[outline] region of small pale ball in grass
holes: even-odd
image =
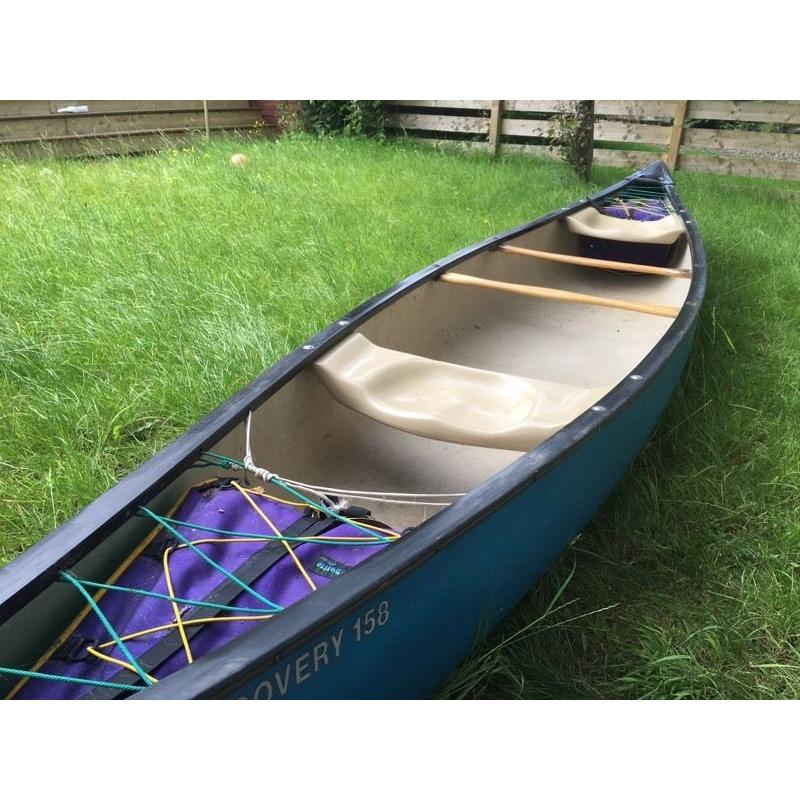
[[[231,165],[235,166],[242,167],[246,166],[248,159],[246,155],[241,153],[236,153],[231,156],[230,161]]]

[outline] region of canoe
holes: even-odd
[[[688,355],[706,283],[706,258],[695,223],[681,201],[665,166],[657,162],[599,193],[443,258],[356,308],[301,346],[80,512],[0,571],[0,696],[17,699],[318,698],[407,698],[431,696],[482,637],[496,626],[588,522],[647,441],[678,383]]]

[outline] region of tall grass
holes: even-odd
[[[416,145],[296,138],[253,142],[228,139],[140,158],[0,163],[0,465],[0,563],[8,560],[74,513],[313,332],[396,280],[455,249],[580,197],[588,190],[558,164],[507,155],[495,163],[479,154],[459,155]],[[679,189],[697,217],[709,251],[710,289],[688,374],[656,434],[606,507],[498,633],[455,674],[443,695],[470,697],[793,697],[798,695],[800,607],[793,581],[800,561],[800,392],[800,280],[798,203],[767,190],[731,191],[731,179],[680,175]],[[595,170],[595,184],[611,183],[620,171]],[[228,165],[235,150],[250,156],[244,170]]]

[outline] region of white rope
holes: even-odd
[[[451,502],[436,502],[416,500],[392,498],[372,495],[368,496],[354,493],[344,492],[337,490],[332,490],[328,493],[320,492],[310,487],[281,479],[286,484],[298,489],[315,494],[320,497],[327,497],[328,494],[333,494],[350,499],[360,499],[388,504],[403,505],[414,505],[444,507],[449,506]]]
[[[245,469],[266,483],[270,483],[273,477],[290,486],[310,492],[320,497],[325,498],[329,495],[366,500],[373,500],[389,504],[436,506],[441,507],[450,505],[452,501],[446,502],[431,502],[415,499],[397,499],[401,498],[457,498],[462,496],[466,493],[418,493],[386,492],[371,490],[345,489],[315,485],[297,481],[281,476],[255,464],[252,457],[251,438],[251,430],[252,410],[247,417],[246,431],[245,456],[243,462]]]
[[[304,483],[281,478],[281,480],[295,486],[310,489],[318,489],[322,491],[345,496],[351,495],[361,497],[460,497],[466,493],[412,493],[386,492],[366,490],[362,491],[354,489],[347,490]]]
[[[252,411],[249,411],[246,426],[246,450],[243,462],[245,469],[266,483],[270,483],[272,479],[279,476],[264,468],[256,466],[252,458],[251,441],[251,427]]]

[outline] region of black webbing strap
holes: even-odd
[[[279,560],[287,555],[286,544],[294,548],[302,543],[283,543],[277,541],[268,543],[241,565],[233,574],[248,586]],[[146,673],[154,671],[184,645],[179,630],[173,629],[136,659]],[[289,537],[316,537],[341,523],[335,519],[303,516],[282,531],[283,535]],[[242,588],[233,582],[226,579],[206,596],[202,601],[225,605],[229,604],[242,592]],[[85,699],[113,699],[125,693],[124,690],[96,686],[85,695]],[[185,622],[196,618],[217,616],[222,610],[193,606],[180,617]],[[139,676],[123,667],[109,681],[132,686],[139,681]],[[187,640],[203,630],[204,626],[188,626],[184,630]],[[265,607],[264,612],[269,613],[270,609]]]

